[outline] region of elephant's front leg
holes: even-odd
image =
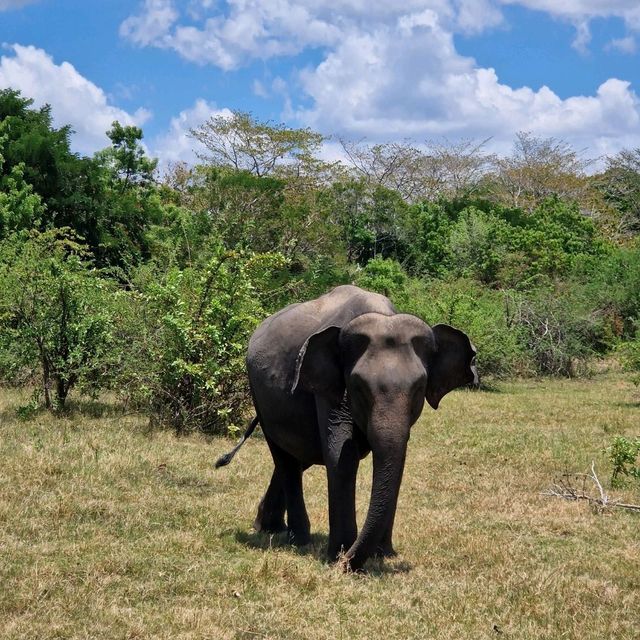
[[[385,530],[383,537],[381,541],[376,550],[375,557],[393,557],[398,556],[393,546],[392,541],[393,526],[394,522],[394,518],[393,517],[390,523]]]
[[[329,511],[329,533],[328,556],[330,560],[335,560],[341,552],[347,551],[357,538],[357,529],[355,505],[355,493],[356,477],[360,459],[358,447],[353,438],[353,424],[349,415],[343,411],[337,410],[319,401],[317,404],[319,424],[323,449],[323,456],[327,471]]]

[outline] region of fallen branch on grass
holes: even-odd
[[[610,498],[604,490],[595,470],[595,465],[592,461],[591,468],[591,473],[585,474],[562,474],[557,482],[553,484],[551,488],[542,492],[542,495],[562,498],[562,499],[575,501],[584,500],[600,511],[603,511],[608,508],[620,508],[640,512],[640,505],[622,503],[614,499]],[[596,497],[587,493],[587,489],[588,483],[596,487],[600,497]],[[582,485],[578,488],[574,484],[576,481]]]

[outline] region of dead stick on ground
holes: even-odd
[[[640,512],[640,505],[623,503],[611,499],[604,490],[595,470],[595,463],[592,461],[590,474],[562,474],[561,479],[553,485],[550,489],[542,492],[542,495],[562,498],[566,500],[584,500],[602,510],[615,507]],[[586,481],[590,479],[597,488],[599,493],[599,497],[590,496],[586,491]],[[582,491],[577,490],[571,482],[572,478],[577,479],[582,478]]]

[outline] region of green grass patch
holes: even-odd
[[[614,435],[640,436],[640,415],[633,385],[612,373],[583,380],[502,383],[494,393],[453,392],[436,413],[427,408],[412,434],[396,520],[396,560],[371,562],[366,575],[346,576],[324,560],[327,530],[325,470],[315,467],[305,474],[306,499],[313,532],[312,544],[302,550],[284,546],[282,537],[254,533],[250,526],[272,470],[268,449],[261,437],[250,440],[231,466],[215,472],[212,462],[231,446],[229,440],[148,431],[142,417],[126,415],[110,404],[83,406],[59,419],[43,413],[21,419],[14,410],[28,400],[28,392],[0,391],[0,636],[4,640],[29,638],[314,639],[440,638],[445,639],[638,638],[640,602],[640,515],[619,511],[597,514],[586,506],[540,496],[559,472],[587,470],[593,459],[602,480],[608,480],[611,469],[604,450]],[[358,510],[361,523],[367,507],[371,468],[369,459],[362,466],[358,489]],[[637,485],[613,492],[627,502],[640,502]]]

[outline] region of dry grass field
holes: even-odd
[[[249,528],[272,468],[263,439],[254,436],[229,467],[215,471],[212,462],[233,443],[226,439],[177,438],[166,432],[147,433],[143,419],[122,415],[111,405],[78,405],[66,418],[54,419],[42,413],[26,421],[16,418],[15,407],[28,397],[13,391],[0,391],[0,639],[28,638],[339,639],[433,638],[438,639],[640,639],[640,514],[614,510],[600,515],[587,506],[539,495],[563,471],[586,471],[594,459],[601,478],[608,481],[610,468],[603,450],[615,434],[640,435],[640,405],[635,389],[616,374],[604,374],[590,380],[523,382],[501,385],[495,392],[455,392],[446,398],[437,413],[428,408],[413,430],[396,520],[396,560],[369,563],[366,575],[345,575],[324,560],[327,526],[324,469],[312,468],[304,480],[314,543],[302,549],[283,546],[280,538],[256,534]],[[359,505],[361,519],[367,507],[370,460],[361,469]],[[640,502],[640,492],[631,488],[614,494],[630,502]]]

